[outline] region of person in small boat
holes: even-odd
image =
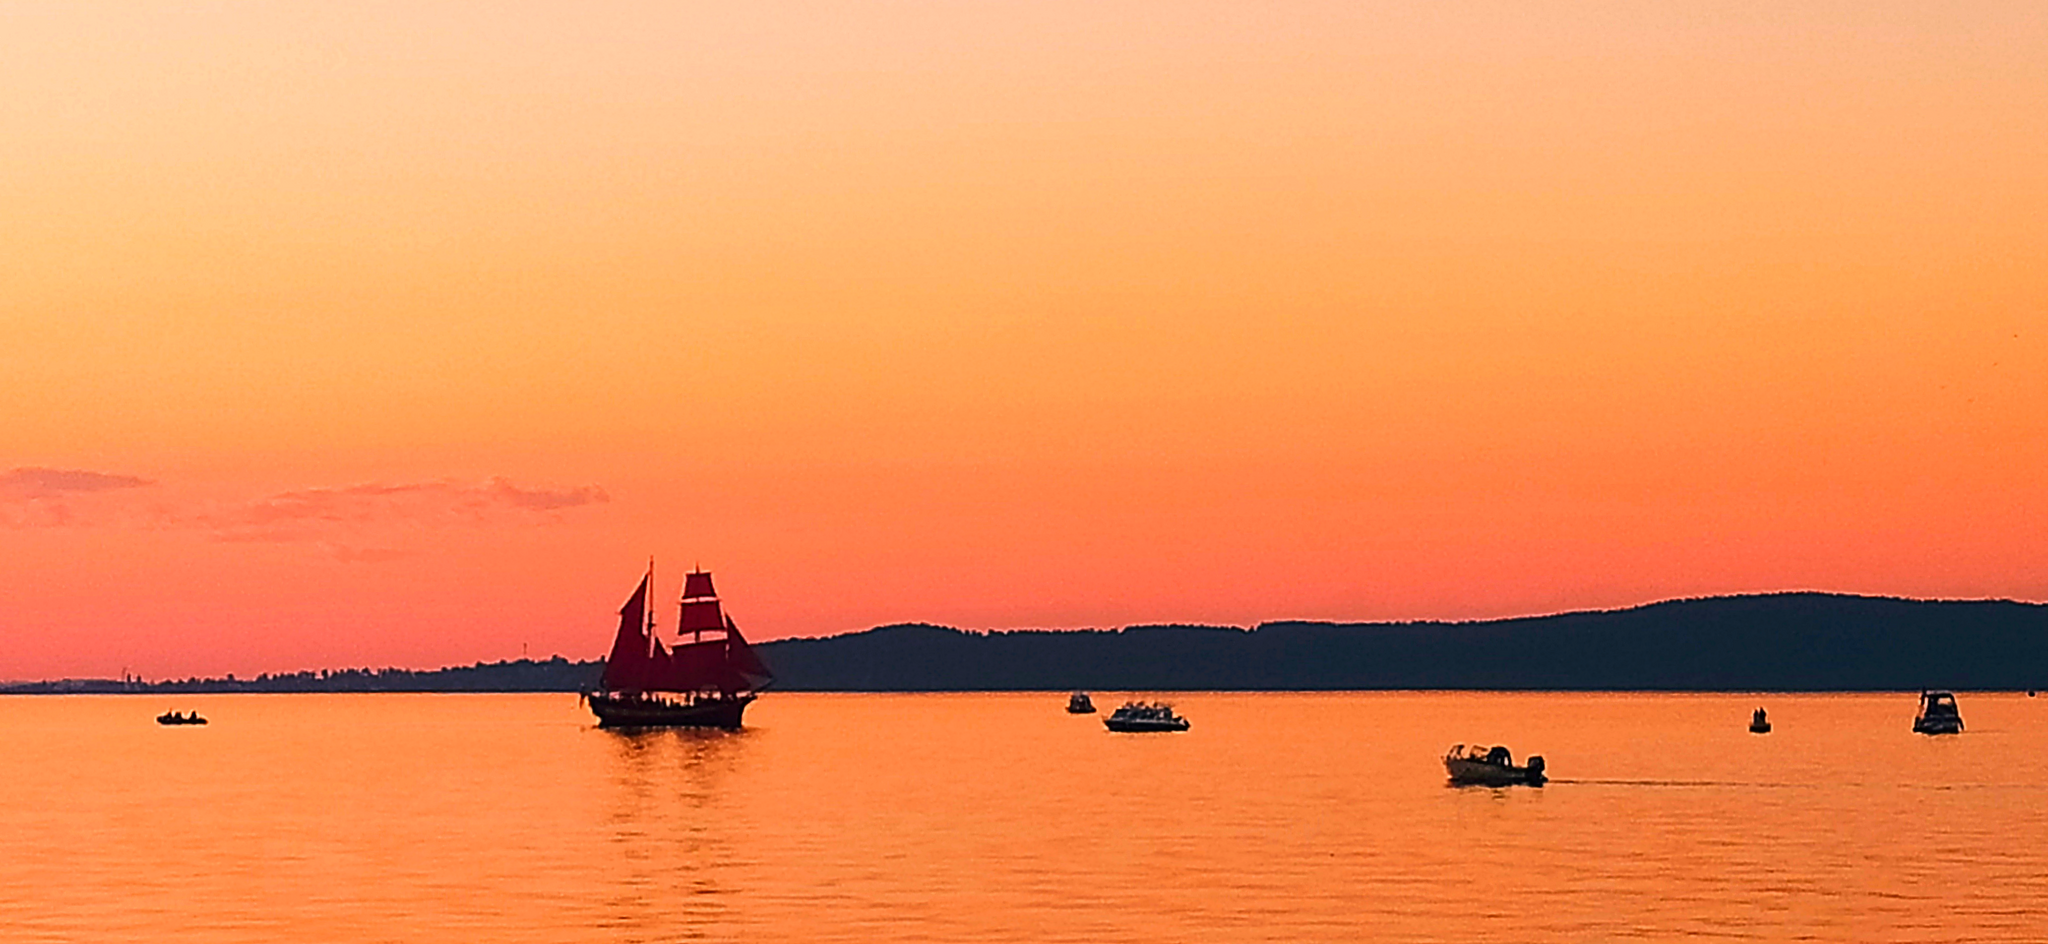
[[[1512,766],[1511,759],[1511,752],[1505,746],[1493,746],[1484,757],[1486,763],[1504,766]]]

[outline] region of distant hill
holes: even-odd
[[[1245,690],[1501,689],[1506,690],[1913,690],[1928,687],[1981,690],[2048,688],[2048,606],[2006,601],[1925,601],[1815,593],[1783,593],[1670,601],[1628,609],[1485,621],[1372,623],[1272,622],[1252,629],[1206,626],[1132,626],[1120,630],[968,632],[924,624],[895,625],[827,638],[776,641],[757,645],[784,691]],[[139,684],[107,679],[13,684],[7,692],[430,691],[578,691],[596,683],[601,662],[572,662],[558,656],[554,660],[489,663],[432,671],[364,670]]]
[[[1139,626],[1100,632],[1017,631],[980,634],[927,625],[902,625],[816,640],[786,640],[761,647],[786,689],[898,691],[979,690],[1358,690],[1397,689],[1622,690],[1911,690],[1926,687],[2009,690],[2048,686],[2048,606],[2000,601],[1923,601],[1811,593],[1787,593],[1673,601],[1622,610],[1469,622],[1338,623],[1274,622],[1251,629],[1196,626]]]

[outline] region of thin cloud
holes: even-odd
[[[568,489],[522,489],[501,478],[492,478],[485,487],[493,498],[509,506],[538,511],[548,511],[609,502],[609,496],[598,486],[586,486]]]
[[[399,548],[379,547],[358,547],[330,544],[322,544],[323,549],[334,559],[343,563],[381,563],[412,556],[415,552]]]
[[[251,527],[221,526],[212,535],[212,540],[225,543],[288,543],[314,541],[320,536],[316,529],[305,527]]]
[[[362,484],[289,490],[220,510],[204,517],[220,541],[287,542],[322,538],[335,531],[356,531],[398,527],[476,526],[553,520],[557,512],[610,501],[603,489],[595,485],[566,488],[521,487],[499,476],[474,485],[443,481]]]
[[[38,467],[18,467],[0,475],[0,496],[30,499],[46,499],[73,493],[90,493],[149,486],[156,483],[150,480],[132,476],[81,470],[58,469]]]
[[[155,485],[151,480],[133,476],[84,470],[37,467],[18,467],[0,475],[0,529],[88,527],[120,519],[123,513],[119,501],[97,496]]]
[[[576,509],[609,503],[609,496],[600,486],[521,486],[502,476],[471,483],[442,480],[299,488],[249,500],[184,504],[163,499],[142,502],[120,496],[157,483],[139,477],[92,471],[21,467],[0,475],[0,528],[123,527],[157,530],[190,529],[206,532],[212,540],[231,543],[320,544],[336,559],[352,563],[378,562],[406,555],[404,535],[427,530],[553,524]]]

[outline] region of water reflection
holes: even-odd
[[[746,731],[603,731],[561,696],[221,696],[192,705],[220,722],[197,738],[153,724],[158,707],[124,699],[0,699],[0,940],[241,943],[443,940],[489,944],[703,940],[1087,942],[1542,940],[2033,940],[2047,882],[2048,757],[2048,713],[2022,696],[1970,695],[1971,733],[1941,740],[1912,734],[1899,715],[1912,696],[1773,696],[1778,731],[1757,739],[1738,722],[1754,705],[1744,696],[1396,693],[1311,695],[1191,694],[1178,697],[1197,728],[1152,739],[1115,737],[1062,711],[1064,695],[777,696]],[[1539,789],[1444,789],[1443,746],[1471,731],[1542,749],[1563,777]]]
[[[606,927],[629,941],[696,940],[730,937],[719,929],[730,925],[729,882],[722,871],[736,850],[730,814],[722,796],[744,760],[750,732],[709,729],[592,729],[610,747],[609,867],[615,872],[606,884]]]

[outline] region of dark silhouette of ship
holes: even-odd
[[[1097,710],[1088,694],[1081,691],[1074,691],[1070,697],[1066,710],[1069,714],[1092,714]]]
[[[1917,733],[1933,735],[1946,734],[1960,734],[1964,729],[1954,695],[1947,691],[1931,691],[1923,691],[1920,710],[1913,723],[1913,730]]]
[[[1108,730],[1123,733],[1176,732],[1189,730],[1190,722],[1174,712],[1171,706],[1163,702],[1150,704],[1132,701],[1126,703],[1115,710],[1104,722]]]
[[[1759,734],[1765,734],[1773,730],[1764,708],[1760,707],[1754,711],[1748,730],[1752,733]]]
[[[738,729],[745,709],[774,678],[771,672],[722,609],[708,572],[697,571],[687,574],[680,604],[678,637],[672,647],[659,639],[647,600],[654,575],[651,560],[647,574],[620,612],[621,621],[598,688],[584,697],[603,728],[684,726]]]
[[[156,717],[157,723],[161,725],[204,725],[209,722],[195,710],[188,713],[182,713],[175,711],[169,711]]]

